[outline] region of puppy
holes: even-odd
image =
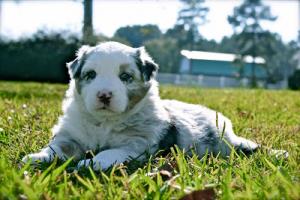
[[[231,121],[220,113],[200,105],[194,105],[172,100],[161,100],[159,96],[158,84],[154,77],[159,67],[146,52],[144,48],[134,48],[115,42],[105,42],[94,47],[84,46],[79,49],[76,59],[67,65],[71,79],[63,104],[63,114],[53,129],[53,137],[49,144],[39,152],[25,156],[22,161],[36,163],[37,161],[50,162],[56,157],[63,160],[71,158],[78,161],[78,167],[85,167],[90,166],[95,170],[104,170],[114,164],[118,164],[141,155],[146,151],[153,153],[161,149],[167,149],[174,145],[187,150],[191,148],[201,157],[207,153],[224,156],[228,156],[233,148],[246,154],[251,154],[259,148],[258,144],[234,134]],[[91,159],[85,159],[85,153],[89,150],[100,152]],[[287,153],[282,150],[275,153]]]

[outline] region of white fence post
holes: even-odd
[[[178,84],[176,85],[180,84],[181,80],[180,82],[180,76],[181,75],[177,74],[175,76],[175,84]]]
[[[203,85],[203,75],[198,75],[198,80],[197,81],[199,85]]]
[[[249,86],[249,82],[247,78],[242,78],[241,82],[242,80],[242,86],[244,87],[248,87]]]
[[[220,79],[220,87],[223,88],[225,87],[225,77],[221,76]]]

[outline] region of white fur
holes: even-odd
[[[79,160],[78,167],[89,166],[92,162],[94,170],[107,169],[110,165],[121,163],[131,158],[135,158],[147,151],[151,153],[156,151],[159,143],[172,121],[179,130],[178,146],[184,149],[194,147],[199,156],[203,156],[207,151],[225,156],[229,155],[231,149],[222,138],[222,130],[225,123],[224,139],[230,144],[236,147],[255,149],[258,145],[234,134],[230,120],[218,112],[218,124],[216,124],[216,112],[200,105],[193,105],[171,100],[160,100],[157,83],[154,78],[144,82],[142,73],[139,69],[133,56],[138,50],[115,42],[107,42],[94,47],[83,46],[77,54],[79,59],[86,56],[85,62],[81,70],[81,75],[90,70],[96,71],[97,75],[93,80],[87,83],[81,83],[80,93],[76,87],[78,80],[72,79],[63,104],[63,114],[53,129],[53,137],[48,146],[37,153],[27,155],[23,158],[23,162],[35,162],[39,160],[49,162],[56,156],[62,159],[72,158]],[[108,91],[113,92],[111,102],[105,110],[101,109],[103,105],[97,98],[97,91]],[[122,66],[134,74],[134,81],[129,84],[123,83],[119,77]],[[130,107],[129,91],[133,91],[134,95],[146,93]],[[92,159],[84,160],[85,152],[89,150],[98,150],[102,150]],[[153,62],[144,49],[140,49],[142,64],[146,61]],[[70,73],[73,74],[69,63]]]

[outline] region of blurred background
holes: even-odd
[[[0,80],[55,82],[67,83],[69,79],[65,63],[74,59],[76,50],[83,44],[95,45],[100,42],[110,40],[118,41],[134,47],[145,46],[149,53],[160,66],[158,80],[162,83],[184,85],[194,85],[204,87],[243,87],[248,88],[257,87],[275,89],[300,89],[300,1],[296,0],[131,0],[0,0]]]

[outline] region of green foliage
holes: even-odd
[[[257,55],[265,59],[266,63],[264,66],[268,75],[268,83],[274,83],[278,81],[282,80],[292,74],[296,65],[295,61],[294,61],[293,57],[299,48],[292,42],[288,44],[284,44],[279,35],[272,33],[268,31],[256,34],[256,38],[259,43],[256,47],[251,46],[252,44],[251,40],[245,40],[244,37],[248,37],[251,38],[251,34],[242,33],[238,35],[233,35],[231,40],[235,40],[235,44],[239,47],[243,47],[241,51],[246,55],[251,55],[254,50]],[[235,52],[239,52],[238,50]]]
[[[30,38],[22,39],[18,41],[5,41],[0,42],[0,79],[29,80],[43,81],[68,82],[68,76],[66,66],[66,62],[72,60],[75,56],[75,52],[80,45],[79,39],[75,36],[71,35],[67,35],[67,33],[53,33],[47,34],[43,31],[38,32]]]
[[[191,45],[193,48],[193,50],[214,51],[215,52],[223,52],[222,45],[213,40],[206,40],[205,38],[201,38],[196,42],[192,40],[191,36],[189,31],[185,30],[183,25],[175,25],[174,27],[167,30],[164,36],[166,37],[164,38],[171,38],[177,40],[177,45],[179,49],[191,49]],[[230,45],[232,48],[232,43]]]
[[[105,172],[94,172],[90,170],[76,172],[72,170],[76,163],[69,161],[65,163],[56,162],[35,168],[27,165],[22,167],[19,162],[24,155],[38,150],[47,144],[51,135],[51,127],[56,123],[61,112],[61,102],[67,85],[51,84],[1,82],[0,84],[0,131],[1,135],[0,144],[0,199],[178,199],[185,194],[199,189],[212,188],[217,195],[217,199],[300,199],[300,183],[299,166],[300,150],[299,146],[300,136],[299,128],[300,115],[299,92],[287,91],[277,91],[229,89],[225,90],[162,86],[160,93],[163,98],[177,99],[186,102],[205,105],[222,112],[230,118],[238,135],[246,137],[272,148],[289,150],[290,156],[287,160],[277,159],[269,156],[263,151],[247,158],[234,153],[227,159],[207,155],[199,160],[196,155],[187,156],[185,152],[174,150],[166,157],[151,157],[144,163],[132,162],[117,166]],[[165,176],[168,170],[169,175]]]
[[[300,88],[300,71],[299,69],[295,71],[293,75],[289,77],[288,82],[289,88],[293,89],[294,90],[299,90]]]
[[[163,39],[159,39],[151,40],[145,43],[146,48],[149,53],[159,65],[160,67],[159,71],[161,72],[172,73],[176,73],[180,70],[178,68],[180,64],[179,65],[180,59],[180,50],[177,43],[176,39],[166,38],[161,38]]]
[[[202,4],[206,1],[204,0],[180,0],[184,3],[184,7],[179,11],[178,16],[177,23],[180,28],[180,24],[187,31],[187,35],[191,43],[190,42],[191,45],[195,42],[199,41],[200,37],[199,31],[199,27],[205,23],[206,21],[206,16],[208,12],[209,9]],[[190,49],[193,49],[192,45]]]
[[[221,52],[231,53],[233,54],[238,52],[236,42],[236,36],[234,33],[233,35],[229,37],[230,36],[224,36],[219,45],[219,49],[221,49],[220,53]]]
[[[191,41],[191,39],[188,34],[188,32],[189,31],[185,30],[184,25],[175,25],[174,27],[167,30],[164,36],[170,38],[176,39],[178,44],[178,48],[180,48],[182,49],[188,45],[190,46],[191,43],[195,41]]]
[[[49,32],[39,31],[29,38],[23,38],[17,41],[8,41],[0,40],[0,79],[5,80],[26,80],[35,81],[58,82],[69,82],[69,77],[66,66],[66,63],[74,59],[77,50],[83,43],[77,36],[67,32]],[[99,35],[95,35],[90,39],[88,44],[94,45],[98,42],[108,40],[106,37]]]
[[[277,17],[272,16],[271,12],[270,7],[263,4],[261,0],[244,0],[244,2],[239,6],[234,9],[234,12],[232,16],[228,16],[228,21],[234,28],[239,29],[236,31],[240,32],[255,33],[261,32],[264,32],[261,25],[261,21],[265,20],[268,21],[272,21],[276,20]]]
[[[281,80],[285,79],[291,75],[294,71],[297,65],[297,61],[294,58],[294,57],[298,50],[299,52],[299,48],[295,42],[291,42],[285,45],[279,36],[275,34],[271,34],[271,36],[270,37],[266,37],[262,42],[262,46],[266,47],[261,51],[261,53],[262,57],[265,58],[266,62],[266,68],[269,76],[268,81],[269,82],[274,83]]]
[[[276,20],[276,17],[272,16],[269,6],[264,5],[261,0],[245,0],[242,4],[234,9],[234,12],[232,16],[228,16],[228,22],[232,25],[236,32],[237,36],[236,38],[237,42],[237,49],[239,54],[243,57],[247,55],[251,55],[254,58],[258,56],[262,56],[266,54],[272,54],[276,50],[272,47],[275,45],[269,45],[269,43],[265,41],[273,35],[267,31],[263,30],[261,25],[262,21],[272,21]],[[252,65],[252,86],[256,86],[255,67],[255,62]]]
[[[146,25],[138,25],[122,27],[116,30],[114,37],[126,39],[133,47],[139,47],[147,41],[151,40],[152,39],[156,39],[160,38],[162,34],[160,30],[157,25],[153,25],[150,24]]]

